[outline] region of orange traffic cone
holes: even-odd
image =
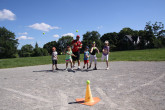
[[[78,103],[91,106],[95,104],[101,100],[97,97],[92,97],[91,91],[90,88],[90,82],[88,79],[87,82],[86,93],[85,98],[82,98],[76,99],[76,103],[77,101]]]

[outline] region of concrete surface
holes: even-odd
[[[51,69],[51,65],[47,65],[24,67],[5,69],[0,69],[0,110],[165,110],[165,62],[110,62],[110,69],[105,71],[105,63],[101,62],[98,62],[98,70],[88,70],[90,71],[83,70],[74,72],[62,70],[63,69],[65,68],[65,64],[59,64],[58,66],[61,70],[52,72]],[[87,106],[75,103],[75,98],[81,98],[85,97],[86,84],[86,80],[91,80],[91,89],[93,97],[98,97],[102,100],[94,106]]]

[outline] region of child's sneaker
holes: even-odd
[[[88,69],[91,68],[91,64],[88,68]]]
[[[110,68],[108,67],[105,69],[108,70]]]
[[[96,67],[92,70],[97,70],[97,67]]]
[[[74,68],[77,66],[73,65],[73,69]]]
[[[85,67],[86,66],[83,66],[83,70]]]
[[[76,69],[79,70],[80,70],[80,66]]]
[[[57,67],[56,70],[59,70]]]
[[[64,69],[67,71],[68,69],[69,68]]]

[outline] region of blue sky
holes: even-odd
[[[93,31],[93,30],[97,31],[102,35],[106,33],[113,32],[118,32],[125,27],[129,27],[135,30],[143,30],[145,26],[146,22],[150,21],[153,23],[156,21],[163,22],[165,25],[165,0],[0,0],[0,27],[5,27],[11,31],[15,33],[16,36],[19,40],[19,44],[18,48],[20,49],[23,45],[27,44],[31,44],[34,46],[36,42],[38,43],[41,48],[44,44],[51,41],[57,41],[61,36],[66,35],[71,35],[75,38],[77,34],[81,36],[82,40],[82,35],[89,31]],[[80,30],[77,33],[76,30]],[[42,33],[45,32],[45,35]]]

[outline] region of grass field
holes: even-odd
[[[160,48],[162,49],[155,49],[139,50],[123,51],[111,52],[109,57],[109,61],[165,61],[165,48]],[[0,59],[0,68],[9,68],[16,67],[29,66],[38,65],[51,64],[51,56],[46,56],[42,57],[28,57],[20,58],[4,59]],[[59,55],[58,58],[58,63],[65,63],[65,55]],[[101,61],[100,57],[101,59],[102,54],[101,53],[97,55],[98,59],[98,61]],[[81,61],[83,61],[83,54],[81,54]]]

